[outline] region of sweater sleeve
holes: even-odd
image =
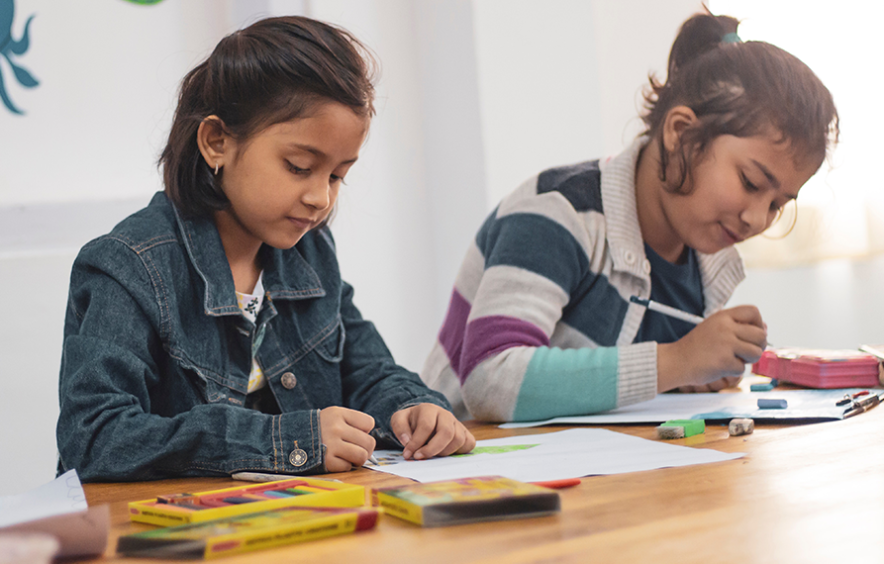
[[[573,299],[595,291],[590,316],[581,323],[593,325],[598,332],[614,336],[610,341],[615,342],[626,306],[614,287],[591,267],[599,263],[595,254],[604,252],[604,242],[591,241],[582,218],[561,194],[550,193],[531,197],[529,204],[505,206],[491,215],[478,234],[471,254],[475,272],[472,288],[456,288],[453,301],[460,300],[458,308],[452,307],[440,337],[444,348],[454,350],[458,341],[461,347],[452,367],[461,380],[463,401],[475,419],[497,421],[517,421],[602,412],[649,397],[623,395],[630,386],[656,380],[656,343],[619,346],[580,346],[571,349],[550,346],[554,331],[578,331],[560,322]],[[466,278],[462,269],[459,283]]]

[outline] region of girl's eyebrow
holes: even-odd
[[[328,157],[324,152],[317,148],[313,146],[304,144],[296,143],[290,143],[287,147],[294,148],[308,152],[317,156],[323,159],[327,159]],[[353,158],[342,162],[339,164],[349,164],[353,163],[357,161],[358,157]]]
[[[756,165],[766,177],[775,189],[779,189],[781,185],[779,180],[776,177],[769,169],[759,162],[757,160],[751,159],[751,162]]]

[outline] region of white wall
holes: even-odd
[[[37,13],[31,28],[31,49],[16,61],[41,80],[37,89],[17,88],[4,61],[0,65],[12,99],[28,113],[22,118],[0,109],[0,295],[6,297],[0,343],[0,495],[36,486],[54,476],[56,395],[62,324],[70,264],[80,246],[144,204],[161,183],[154,163],[168,133],[178,81],[225,34],[266,14],[305,13],[346,26],[375,51],[382,64],[375,121],[359,162],[349,176],[334,226],[344,275],[356,288],[357,304],[378,326],[399,362],[418,371],[442,320],[454,277],[469,240],[497,200],[527,177],[546,167],[617,153],[640,129],[637,110],[648,71],[663,72],[669,46],[681,21],[699,6],[694,0],[594,0],[311,0],[168,0],[149,8],[122,2],[51,2],[47,0],[17,0],[13,36],[18,37],[27,15]],[[752,272],[735,299],[760,304],[776,343],[851,346],[867,341],[884,342],[877,321],[882,313],[866,303],[884,269],[883,260],[805,270]]]

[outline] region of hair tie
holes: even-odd
[[[721,43],[742,43],[742,40],[736,32],[732,32],[724,35],[721,39]]]

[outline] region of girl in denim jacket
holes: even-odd
[[[160,157],[166,187],[147,206],[83,248],[73,266],[64,335],[57,434],[61,472],[75,467],[83,480],[135,480],[225,474],[247,470],[298,473],[343,471],[364,464],[379,440],[403,446],[406,459],[470,452],[476,440],[454,417],[444,396],[425,387],[416,375],[395,364],[376,329],[353,306],[353,289],[341,280],[332,237],[326,225],[345,175],[356,161],[374,112],[370,60],[364,47],[346,31],[298,16],[262,20],[223,39],[208,59],[185,76],[167,146]]]

